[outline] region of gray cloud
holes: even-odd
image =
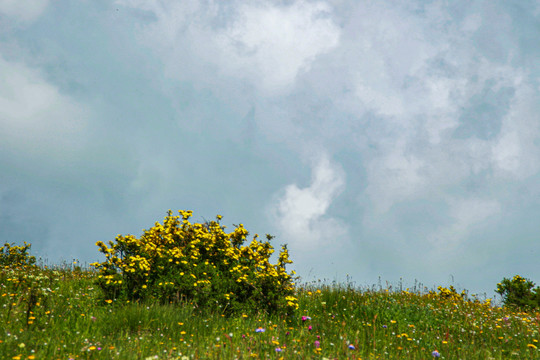
[[[28,23],[33,21],[37,19],[44,12],[48,5],[49,0],[5,0],[0,3],[0,15],[3,15],[16,22]]]

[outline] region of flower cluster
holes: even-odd
[[[221,307],[224,313],[235,312],[249,308],[274,312],[292,313],[298,306],[294,293],[293,272],[288,274],[285,267],[291,262],[286,245],[282,247],[276,264],[271,264],[269,260],[274,250],[269,241],[272,237],[267,234],[267,241],[260,241],[256,234],[248,245],[244,245],[247,239],[248,232],[241,223],[230,233],[225,233],[225,227],[220,224],[221,216],[217,216],[215,221],[192,224],[189,220],[192,215],[191,211],[179,211],[180,216],[173,216],[170,209],[162,224],[158,222],[138,238],[132,235],[118,235],[115,242],[110,241],[108,246],[102,242],[95,243],[106,258],[104,262],[90,264],[99,270],[99,285],[103,289],[106,299],[117,299],[136,300],[155,299],[165,302],[189,301],[198,306]]]

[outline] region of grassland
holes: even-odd
[[[273,316],[262,313],[246,313],[228,317],[222,315],[220,309],[200,309],[189,303],[171,305],[122,303],[101,298],[99,289],[95,284],[96,273],[67,266],[58,269],[21,266],[0,269],[0,359],[386,359],[540,359],[540,314],[516,312],[506,308],[496,307],[484,301],[469,301],[437,291],[395,291],[390,289],[360,290],[346,284],[327,285],[315,283],[297,287],[299,308],[294,316]]]

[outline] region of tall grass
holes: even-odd
[[[147,303],[118,303],[114,301],[103,302],[95,282],[97,274],[70,266],[57,269],[19,266],[3,268],[0,272],[0,359],[380,359],[540,359],[539,340],[540,313],[516,312],[506,308],[493,306],[488,302],[468,301],[455,297],[446,297],[435,291],[431,292],[386,289],[360,290],[350,285],[331,285],[313,284],[300,286],[296,289],[300,307],[293,317],[268,315],[263,312],[252,312],[226,317],[216,309],[200,309],[189,303],[170,305]]]

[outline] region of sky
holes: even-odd
[[[117,234],[139,235],[165,216],[168,209],[194,211],[193,221],[202,222],[221,214],[229,232],[240,222],[253,234],[272,234],[275,248],[287,242],[294,268],[303,281],[348,281],[357,286],[453,286],[490,297],[501,279],[519,274],[540,284],[540,0],[486,1],[267,0],[263,1],[174,0],[1,0],[0,5],[0,242],[32,243],[32,253],[50,263],[101,260],[95,242],[113,240]]]

